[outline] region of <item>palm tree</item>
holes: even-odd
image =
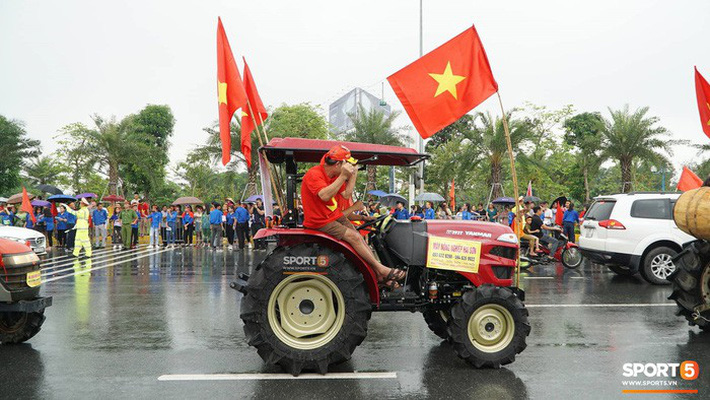
[[[489,167],[489,173],[487,178],[487,182],[492,188],[492,198],[502,196],[502,174],[504,165],[508,162],[508,150],[506,137],[502,118],[494,117],[488,112],[484,113],[478,112],[475,118],[476,122],[471,133],[467,135],[473,144],[478,144],[475,146],[471,146],[469,151],[473,151],[477,152],[479,159],[487,163]],[[512,118],[513,110],[506,115],[509,127],[512,147],[514,151],[519,148],[521,144],[531,137],[531,133],[528,124],[521,120]]]
[[[358,105],[357,113],[349,113],[348,115],[354,126],[353,130],[345,134],[345,139],[349,141],[385,145],[402,146],[406,140],[406,136],[401,133],[401,129],[393,127],[394,120],[399,116],[400,112],[396,111],[386,116],[384,111],[374,108],[367,110],[362,105]],[[377,169],[377,165],[367,165],[367,184],[365,190],[366,192],[375,189]]]
[[[67,169],[55,159],[50,156],[38,156],[33,159],[29,160],[24,167],[24,171],[28,179],[33,186],[44,184],[58,185],[63,181],[64,175]]]
[[[667,162],[667,158],[662,152],[672,155],[672,145],[680,142],[667,139],[668,132],[665,127],[657,126],[660,118],[654,117],[647,117],[649,107],[639,108],[630,113],[629,106],[625,105],[622,109],[616,110],[609,109],[611,119],[605,120],[602,132],[602,158],[616,160],[620,165],[622,182],[621,189],[623,193],[633,191],[633,165],[636,160],[656,163]]]

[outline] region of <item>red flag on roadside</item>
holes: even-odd
[[[494,78],[484,49],[474,26],[390,76],[388,80],[420,135],[427,138],[454,122],[492,95],[497,92],[498,86]]]
[[[245,106],[247,101],[245,90],[233,55],[220,18],[218,18],[217,41],[217,63],[218,97],[219,117],[220,137],[222,145],[222,162],[224,166],[231,160],[231,141],[230,122],[235,111]]]
[[[51,209],[51,213],[53,217],[56,217],[58,215],[58,211],[56,207],[56,203],[54,202],[52,202]]]
[[[22,192],[22,201],[20,210],[24,212],[28,213],[28,218],[32,219],[33,223],[36,223],[36,218],[34,214],[33,208],[30,201],[28,194],[25,187],[23,187]]]
[[[555,224],[559,226],[562,226],[563,224],[564,210],[561,204],[557,202],[557,206],[555,216]]]
[[[702,128],[705,134],[710,138],[710,85],[698,71],[696,66],[695,69],[695,80],[697,100],[698,104],[701,123]]]
[[[532,196],[532,188],[531,181],[529,181],[527,189],[526,196]]]
[[[253,118],[249,114],[250,110],[248,106],[242,110],[241,127],[241,148],[249,168],[251,167],[251,133],[255,128],[254,119],[258,123],[265,120],[268,116],[267,111],[261,99],[257,90],[256,85],[245,58],[243,56],[244,66],[244,76],[243,81],[248,101],[252,111],[258,114],[261,118]]]
[[[690,190],[698,188],[702,186],[703,182],[701,178],[700,178],[688,168],[684,166],[683,170],[677,185],[677,189],[684,192]]]
[[[451,203],[452,212],[455,213],[455,181],[456,180],[452,179],[451,188],[450,186],[449,196]]]

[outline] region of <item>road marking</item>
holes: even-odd
[[[112,263],[100,266],[87,269],[83,269],[69,274],[53,277],[42,281],[43,284],[70,277],[75,275],[82,274],[89,272],[106,268],[115,265],[121,264],[126,262],[148,257],[155,254],[159,254],[170,250],[172,249],[164,249],[151,253],[144,253],[134,258],[117,261]],[[82,261],[89,260],[87,259]]]
[[[551,280],[555,278],[553,277],[538,277],[524,276],[523,279],[534,280]]]
[[[293,376],[289,374],[275,373],[255,373],[233,374],[169,374],[158,377],[158,381],[224,381],[247,380],[341,380],[364,379],[397,379],[397,372],[336,372],[323,375],[319,374],[311,373],[302,374],[298,376]]]
[[[582,276],[571,276],[570,279],[586,279],[586,277]]]
[[[116,257],[109,259],[111,255],[108,255],[97,257],[83,258],[86,259],[91,259],[92,262],[111,262],[128,257],[140,254],[148,254],[152,251],[149,249],[144,249],[142,250],[131,250],[127,252],[116,253]],[[55,271],[50,271],[42,270],[43,276],[45,277],[55,275],[64,272],[73,270],[73,266],[76,261],[76,257],[69,262],[57,267],[68,267],[68,268],[53,270]]]
[[[70,252],[65,254],[56,256],[51,258],[44,259],[44,260],[39,264],[43,266],[47,265],[52,264],[66,258],[73,257],[73,256]],[[104,253],[113,249],[111,249],[105,248],[107,249],[100,249],[95,251],[94,253],[99,254]]]
[[[52,274],[49,271],[69,266],[73,264],[76,258],[72,253],[67,259],[60,262],[54,265],[43,268],[40,269],[44,273]],[[98,255],[93,253],[91,257],[93,261],[94,260],[108,259],[113,255],[119,255],[119,256],[137,252],[138,250],[134,249],[126,252],[112,252]]]
[[[607,303],[603,304],[526,304],[525,306],[528,308],[602,308],[625,307],[662,307],[675,306],[677,303],[630,303],[626,304],[622,303]]]

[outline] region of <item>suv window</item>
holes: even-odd
[[[669,199],[648,199],[644,200],[637,200],[633,202],[631,209],[631,217],[639,218],[658,219],[671,219],[671,207]]]
[[[595,200],[585,214],[584,217],[585,220],[593,220],[600,221],[609,219],[616,202],[615,200]]]

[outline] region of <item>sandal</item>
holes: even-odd
[[[400,281],[406,278],[406,272],[403,270],[395,268],[391,268],[389,273],[388,274],[384,279],[380,280],[380,283],[387,283],[391,281],[396,281],[394,282]]]
[[[380,288],[386,288],[391,290],[395,290],[400,288],[401,286],[397,281],[393,280],[387,280],[389,281],[382,282],[379,284]]]

